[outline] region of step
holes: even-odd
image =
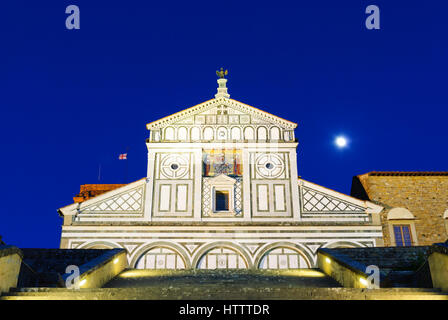
[[[103,296],[78,295],[76,296],[66,296],[66,295],[57,297],[53,296],[9,296],[1,297],[0,300],[227,300],[225,301],[232,300],[442,300],[446,301],[448,298],[444,295],[435,295],[431,296],[427,295],[403,295],[398,298],[397,296],[379,295],[351,295],[329,296],[294,296],[290,297],[278,296],[271,296],[249,295],[242,297],[240,296],[227,299],[219,299],[219,296],[213,295],[197,297],[177,297],[144,296],[109,296],[111,295]]]
[[[415,300],[448,300],[448,295],[435,290],[421,289],[411,289],[401,290],[396,288],[372,290],[347,288],[247,288],[236,290],[233,288],[205,288],[201,286],[190,290],[181,287],[161,288],[127,288],[123,289],[115,288],[88,289],[72,290],[61,288],[26,288],[13,290],[6,295],[0,297],[3,300],[37,300],[41,299],[60,300],[68,299],[97,300],[156,300],[160,299],[169,300],[204,300],[208,299],[219,300],[249,300],[253,299],[260,300],[265,299],[274,300],[278,299],[287,300],[363,300],[367,299],[376,300],[394,300],[398,299]]]
[[[280,271],[274,272],[270,271],[240,271],[210,270],[178,271],[142,270],[130,269],[123,272],[104,286],[106,288],[125,288],[134,287],[169,286],[173,283],[178,286],[217,285],[221,286],[226,285],[255,286],[274,287],[278,286],[305,287],[319,287],[323,288],[334,287],[342,287],[336,281],[319,271],[310,269],[291,271]]]
[[[218,291],[247,290],[262,290],[266,291],[285,290],[294,290],[308,292],[323,292],[336,293],[340,292],[353,293],[359,292],[364,293],[379,293],[396,294],[429,293],[441,294],[440,290],[425,288],[383,288],[375,290],[352,288],[302,288],[286,286],[278,287],[257,287],[255,286],[249,287],[238,285],[228,285],[216,287],[216,285],[205,285],[197,285],[193,288],[187,288],[195,291],[199,291],[207,289],[209,290],[214,288]],[[94,288],[74,290],[63,288],[43,287],[21,288],[12,288],[9,293],[45,293],[49,294],[68,293],[80,293],[115,292],[141,292],[155,290],[159,291],[176,290],[186,290],[185,286],[175,285],[177,286],[165,286],[143,287],[113,288]]]

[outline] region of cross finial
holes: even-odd
[[[225,72],[222,67],[220,71],[216,71],[217,76],[222,79],[224,79],[224,77],[228,75],[228,71],[226,68]]]

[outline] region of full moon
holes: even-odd
[[[347,146],[347,139],[344,137],[340,136],[336,138],[335,142],[338,148],[343,148]]]

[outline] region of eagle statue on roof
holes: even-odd
[[[228,75],[228,71],[226,68],[225,72],[222,67],[220,71],[216,71],[216,73],[219,78],[223,78]]]

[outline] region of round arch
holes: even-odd
[[[77,249],[104,249],[123,248],[118,244],[113,242],[103,241],[92,241],[94,242],[89,242],[85,243],[80,246],[77,247]]]
[[[209,141],[210,140],[214,140],[215,138],[215,133],[213,129],[213,128],[208,126],[203,129],[202,135],[202,139],[205,140]]]
[[[201,130],[197,127],[192,127],[190,131],[190,140],[193,141],[197,141],[201,140]]]
[[[273,141],[280,140],[280,129],[277,127],[272,127],[270,130],[270,140],[275,140]]]
[[[185,127],[181,127],[179,128],[178,129],[177,140],[182,141],[187,141],[189,136],[188,133],[188,129]]]
[[[405,208],[394,208],[390,210],[387,215],[387,220],[410,220],[415,219],[414,215],[407,209]]]
[[[192,267],[196,269],[198,268],[198,266],[202,259],[204,257],[211,251],[215,249],[223,248],[228,249],[235,252],[244,260],[247,269],[251,269],[252,265],[250,256],[245,249],[237,244],[230,242],[225,241],[216,242],[207,244],[202,246],[196,253],[192,261]]]
[[[131,259],[129,264],[132,268],[136,268],[139,259],[143,257],[149,251],[153,249],[160,248],[165,248],[170,250],[176,253],[181,258],[184,263],[186,269],[192,268],[189,260],[188,255],[183,248],[178,245],[174,243],[164,241],[152,242],[154,243],[147,244],[138,249],[133,255]]]
[[[164,140],[172,141],[175,140],[175,129],[172,127],[166,127],[164,131]]]
[[[335,242],[330,242],[323,245],[322,248],[330,248],[328,249],[337,248],[358,248],[369,247],[356,241],[333,241]]]
[[[249,126],[245,128],[243,133],[244,135],[244,140],[254,140],[255,138],[255,129]]]
[[[241,129],[238,127],[235,126],[231,128],[231,140],[238,140],[236,141],[242,140],[242,136]]]
[[[259,126],[257,130],[257,140],[262,141],[266,141],[268,138],[268,131],[266,127],[262,126]]]
[[[281,248],[292,250],[298,254],[304,259],[306,264],[308,268],[312,267],[314,259],[312,253],[305,247],[301,245],[295,243],[289,242],[275,242],[277,243],[272,243],[265,246],[260,250],[255,259],[254,266],[256,268],[260,268],[260,265],[265,257],[265,256],[270,254],[274,250],[279,249],[283,249]]]
[[[228,131],[226,127],[221,126],[217,128],[216,133],[216,140],[228,140],[229,135]]]

